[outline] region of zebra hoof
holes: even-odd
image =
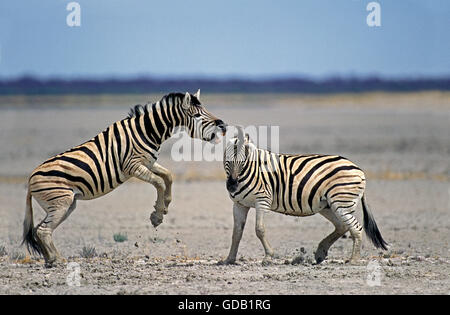
[[[266,257],[262,260],[261,265],[264,266],[269,266],[274,265],[274,260],[273,262],[272,257]]]
[[[280,255],[276,253],[273,253],[269,255],[272,259],[281,259],[281,256]]]
[[[44,265],[44,267],[48,269],[55,268],[61,268],[65,266],[65,265],[64,261],[58,259],[56,260],[50,261],[46,261]]]
[[[316,264],[319,264],[323,262],[327,256],[327,252],[326,252],[322,250],[318,249],[316,253],[315,252],[315,256]]]
[[[237,265],[236,261],[234,260],[224,259],[226,260],[221,260],[217,262],[217,265]]]
[[[158,214],[159,213],[155,211],[151,213],[150,219],[152,224],[155,228],[160,225],[163,221],[163,216]]]

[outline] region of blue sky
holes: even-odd
[[[450,75],[450,1],[444,0],[421,1],[411,0],[392,0],[378,1],[381,6],[381,27],[368,28],[366,21],[368,0],[230,0],[226,1],[196,0],[159,1],[137,0],[78,0],[81,7],[81,26],[70,28],[66,23],[68,0],[2,0],[0,4],[0,78],[10,78],[26,75],[72,78],[81,77],[129,77],[150,75],[161,76],[273,76],[294,75],[320,78],[332,75],[355,76],[379,75],[385,77],[433,77]]]

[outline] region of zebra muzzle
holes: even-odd
[[[236,191],[238,186],[238,182],[237,180],[230,177],[227,179],[226,186],[227,190],[230,192],[234,192]]]
[[[225,134],[227,130],[227,124],[221,120],[219,119],[214,121],[216,122],[215,123],[218,128],[220,128],[220,129],[224,135],[225,135]]]

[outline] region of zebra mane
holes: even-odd
[[[128,119],[136,117],[139,117],[144,114],[148,111],[148,106],[152,106],[156,104],[156,103],[150,104],[152,103],[148,103],[144,105],[138,104],[131,108],[129,112],[127,117]],[[172,99],[172,104],[174,104],[174,99],[176,98],[181,99],[185,98],[183,93],[171,93],[162,97],[160,101],[164,99],[167,100],[170,98]],[[191,102],[195,105],[201,105],[199,101],[195,96],[191,94]]]
[[[127,118],[139,117],[145,113],[148,109],[148,104],[144,105],[138,104],[131,108],[128,114]]]

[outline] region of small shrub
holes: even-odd
[[[126,234],[119,233],[115,233],[113,236],[115,242],[123,242],[128,240],[128,238]]]
[[[84,258],[92,258],[97,256],[96,250],[94,246],[83,246],[82,250],[80,252],[80,256]]]
[[[0,257],[5,256],[7,256],[7,252],[5,246],[1,245],[3,246],[0,246]]]

